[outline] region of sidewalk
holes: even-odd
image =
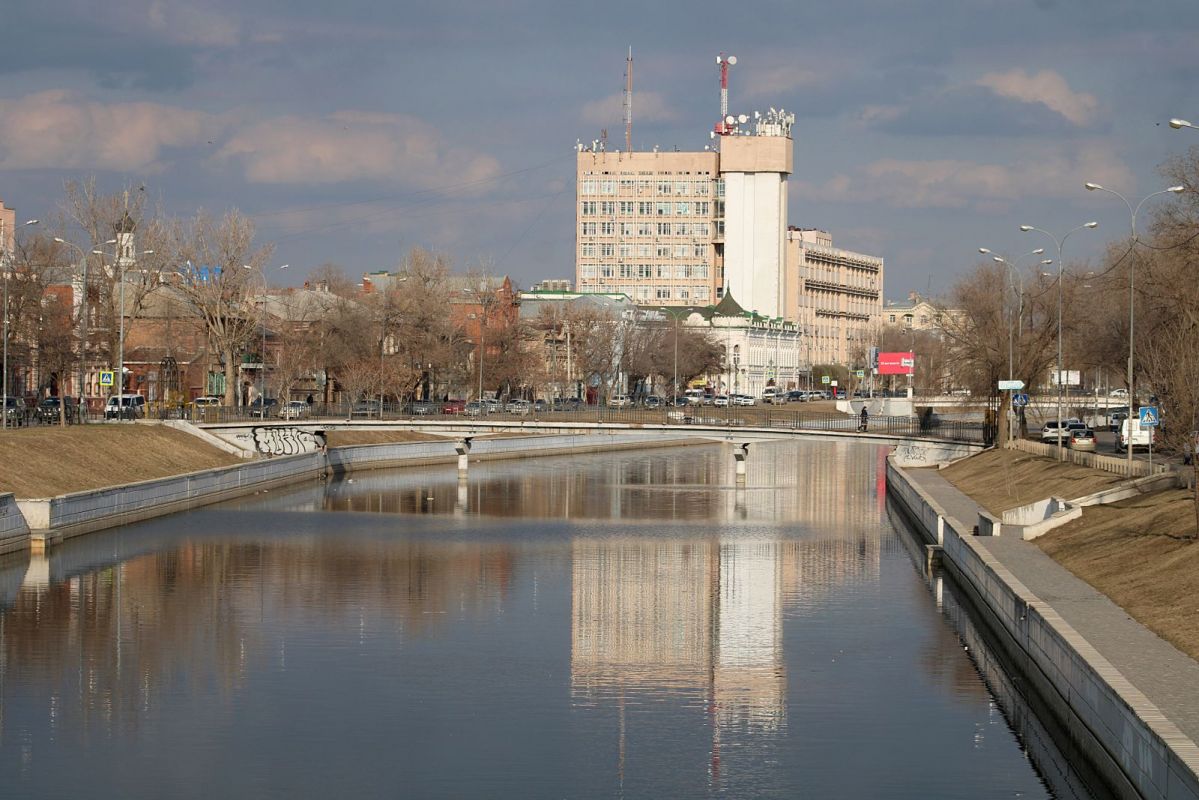
[[[998,560],[1035,595],[1048,604],[1191,740],[1199,742],[1199,663],[1184,654],[1127,615],[1122,609],[1092,587],[1076,577],[1033,544],[1014,537],[977,537],[976,541]],[[906,469],[907,476],[969,530],[975,523],[980,508],[974,501],[951,484],[935,469]]]

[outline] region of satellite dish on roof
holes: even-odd
[[[725,117],[725,122],[730,125],[734,124],[735,120],[735,118],[731,115],[729,115]]]
[[[744,114],[742,114],[738,116],[738,122],[742,124],[744,124],[748,121],[748,117]]]

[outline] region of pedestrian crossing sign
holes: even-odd
[[[103,370],[99,372],[99,384],[102,386],[110,387],[114,385],[114,371],[110,370]]]
[[[1159,418],[1158,408],[1154,406],[1144,406],[1139,409],[1139,422],[1141,426],[1151,427],[1159,425]]]

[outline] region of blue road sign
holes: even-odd
[[[1159,425],[1160,416],[1157,407],[1153,406],[1143,406],[1139,408],[1139,421],[1141,426],[1151,427]]]
[[[1029,402],[1029,395],[1025,393],[1019,393],[1013,395],[1012,401],[1014,406],[1019,407],[1027,406]]]

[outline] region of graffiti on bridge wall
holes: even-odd
[[[294,455],[322,451],[326,446],[326,437],[323,431],[308,431],[292,427],[264,427],[253,427],[253,438],[256,450],[260,453],[272,456]]]

